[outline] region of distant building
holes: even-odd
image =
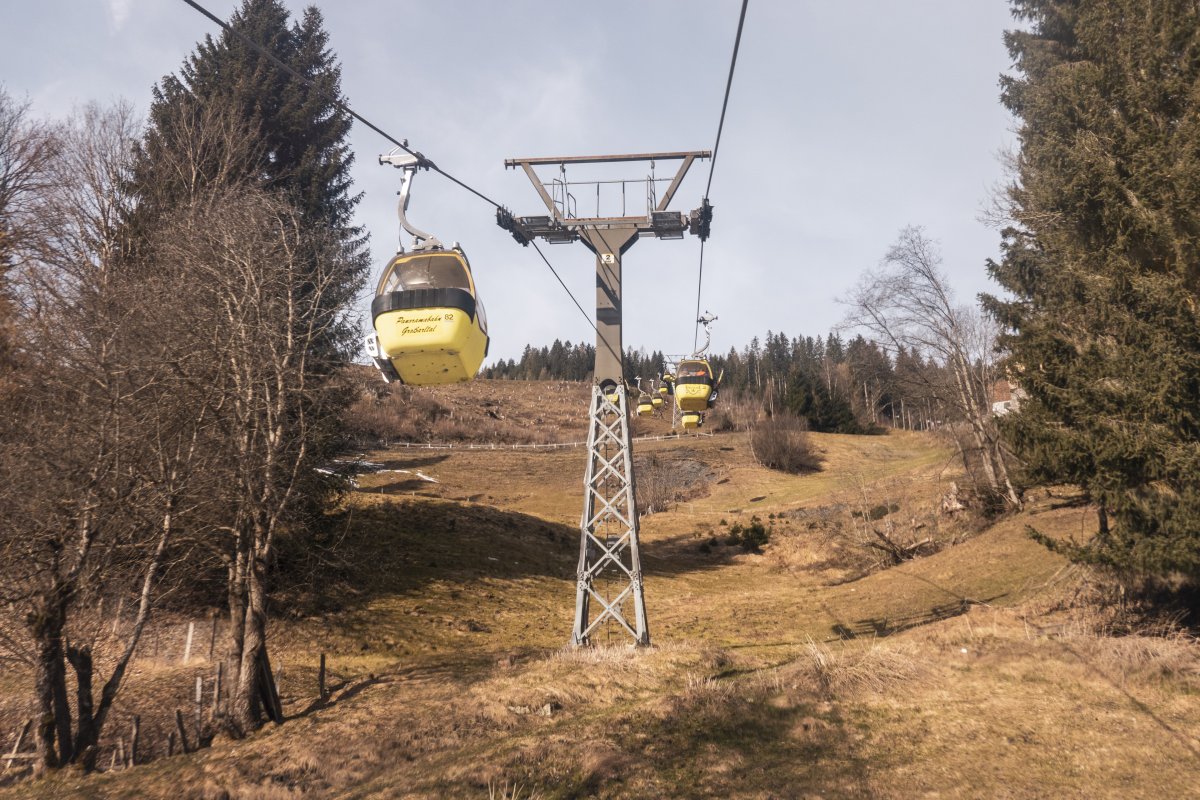
[[[991,394],[991,410],[994,415],[1001,416],[1016,410],[1020,407],[1020,401],[1025,395],[1019,386],[1013,385],[1007,380],[1002,379],[995,382],[992,387]]]

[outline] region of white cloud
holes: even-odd
[[[133,0],[107,0],[110,22],[114,31],[120,31],[128,18],[132,8]]]

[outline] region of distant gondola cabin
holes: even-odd
[[[379,344],[379,358],[391,363],[396,378],[404,383],[418,386],[454,383],[469,380],[478,372],[490,346],[483,304],[478,299],[470,269],[464,253],[456,248],[398,254],[391,260],[381,276],[372,305],[372,316]]]
[[[702,359],[691,359],[680,362],[675,374],[674,391],[677,407],[681,412],[703,412],[711,406],[716,383],[714,379],[711,367],[707,361]]]

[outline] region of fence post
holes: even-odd
[[[212,620],[210,636],[210,642],[208,656],[210,662],[213,658],[215,647],[215,641],[217,632],[218,620],[219,616],[215,611],[212,615]]]
[[[327,697],[326,692],[326,655],[323,651],[320,655],[320,659],[318,675],[319,698],[322,703],[326,701]]]
[[[223,662],[219,662],[217,666],[216,675],[214,680],[213,703],[212,711],[214,718],[219,714],[223,672]]]
[[[186,735],[186,728],[182,713],[179,709],[175,709],[175,718],[176,728],[178,733],[181,752],[185,754],[189,752],[189,748]]]
[[[202,708],[203,680],[201,676],[196,676],[195,683],[195,724],[197,745],[199,745],[199,741],[201,737],[202,725]]]
[[[182,664],[186,664],[189,662],[194,632],[194,621],[188,623],[188,630]]]
[[[135,766],[137,762],[138,751],[140,740],[140,717],[134,714],[132,721],[130,739],[129,766]]]
[[[24,724],[17,736],[14,743],[11,755],[15,757],[18,753],[29,730],[32,724],[33,720],[29,718]],[[12,766],[14,759],[10,758],[6,762],[3,772],[7,772]]]

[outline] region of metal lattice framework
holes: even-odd
[[[596,352],[589,420],[588,455],[577,584],[576,611],[571,643],[585,647],[599,627],[611,622],[622,626],[639,646],[650,644],[643,590],[627,389],[623,374],[622,309],[622,267],[625,254],[639,238],[680,239],[687,230],[705,240],[710,232],[712,208],[707,201],[687,215],[667,209],[694,161],[711,157],[709,151],[683,151],[666,153],[509,159],[505,167],[522,168],[547,208],[548,215],[517,217],[499,208],[496,221],[524,245],[539,237],[549,242],[581,242],[596,256]],[[645,214],[627,214],[623,202],[620,216],[602,216],[598,203],[596,217],[579,217],[571,189],[605,182],[566,180],[566,165],[629,163],[680,162],[666,190],[658,197],[654,176],[647,178]],[[535,167],[558,166],[561,178],[546,182],[537,175]],[[599,589],[601,575],[612,588],[608,598]],[[590,614],[593,601],[602,609],[593,620]],[[617,181],[623,187],[638,181]]]
[[[577,577],[576,608],[572,642],[576,646],[590,645],[592,633],[609,620],[621,625],[639,645],[649,645],[649,633],[644,601],[634,480],[626,388],[622,385],[615,388],[616,403],[598,387],[593,387],[588,442],[588,465],[585,478],[585,500],[581,526],[581,543]],[[614,586],[622,587],[608,599],[600,592],[597,579],[606,571],[615,576]],[[594,600],[603,610],[590,620],[590,607]]]

